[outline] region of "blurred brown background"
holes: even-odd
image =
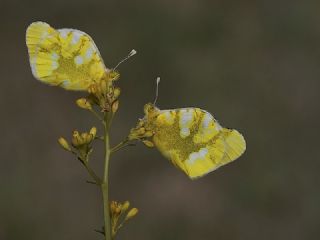
[[[95,187],[85,182],[89,177],[81,165],[57,145],[56,139],[60,136],[70,136],[72,129],[86,130],[98,124],[90,114],[76,107],[73,101],[82,94],[47,86],[35,80],[31,74],[25,42],[25,30],[32,21],[43,20],[58,28],[75,28],[86,32],[93,37],[108,67],[112,67],[134,47],[139,53],[120,67],[121,107],[113,125],[112,140],[113,145],[123,139],[139,117],[143,116],[143,105],[154,98],[156,76],[162,76],[158,105],[161,109],[195,106],[208,110],[225,126],[236,128],[247,138],[247,151],[240,159],[196,181],[192,181],[174,167],[156,151],[139,145],[116,154],[111,163],[111,198],[123,201],[129,199],[140,211],[138,217],[127,225],[119,235],[118,240],[179,240],[298,239],[319,239],[320,230],[319,151],[320,26],[319,1],[296,1],[178,0],[142,0],[138,1],[104,0],[28,0],[0,0],[0,73],[1,78],[0,97],[1,110],[0,221],[0,240],[37,240],[102,239],[93,229],[102,226],[102,211],[100,191]],[[96,169],[101,168],[101,153],[99,150],[91,161]]]

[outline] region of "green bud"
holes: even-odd
[[[113,101],[112,108],[112,112],[115,113],[118,109],[119,105],[119,101],[117,99],[114,103]]]
[[[115,88],[113,93],[114,95],[115,100],[116,99],[120,96],[120,91],[121,93],[120,88]]]
[[[58,139],[58,142],[62,148],[63,148],[68,151],[71,151],[71,148],[65,138],[61,137]]]
[[[97,128],[95,127],[93,127],[91,128],[89,133],[93,136],[94,139],[95,137],[97,132]]]
[[[123,212],[127,211],[130,205],[129,201],[125,201],[122,206],[122,210],[121,208],[122,212]]]
[[[92,107],[89,101],[85,98],[81,98],[77,100],[76,103],[79,107],[84,109],[91,110],[92,108]]]
[[[72,143],[74,146],[78,146],[82,144],[82,140],[78,131],[75,130],[73,133],[72,139]]]
[[[152,142],[148,140],[144,140],[142,141],[147,147],[151,147],[150,148],[154,147],[154,146],[153,142]]]
[[[126,221],[132,218],[137,215],[138,211],[138,209],[136,208],[132,208],[128,213],[126,217],[125,216],[125,221]]]

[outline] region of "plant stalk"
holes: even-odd
[[[111,153],[113,153],[124,147],[129,145],[130,144],[128,139],[125,139],[125,140],[121,142],[117,145],[112,148],[111,149]]]
[[[101,180],[96,174],[92,168],[90,167],[88,163],[83,163],[89,174],[93,179],[95,184],[98,185],[100,185],[101,184]]]
[[[104,116],[104,129],[105,127],[104,136],[105,149],[104,160],[104,172],[102,181],[101,185],[101,189],[103,198],[104,220],[104,224],[105,240],[112,240],[112,233],[110,215],[109,193],[109,178],[108,180],[109,172],[109,164],[111,149],[110,150],[109,134],[109,130],[113,115],[114,114],[110,112],[106,112]]]

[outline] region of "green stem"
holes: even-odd
[[[113,153],[124,147],[129,145],[130,144],[128,139],[125,139],[125,140],[121,142],[115,146],[111,149],[111,153]]]
[[[85,167],[87,171],[94,181],[94,184],[99,185],[101,184],[101,180],[100,178],[90,166],[88,162],[88,155],[87,158],[85,160],[81,159],[76,152],[72,150],[71,152],[76,156],[77,156],[77,158]]]
[[[108,192],[109,190],[108,184],[109,186],[109,181],[108,177],[109,173],[109,162],[111,150],[110,151],[109,133],[109,129],[112,119],[113,115],[114,114],[110,112],[106,112],[104,116],[104,124],[105,130],[104,134],[105,152],[105,159],[104,172],[102,181],[101,188],[103,199],[104,218],[104,222],[105,240],[112,240],[111,220],[110,219],[110,208]]]
[[[91,109],[90,112],[93,113],[94,116],[102,122],[105,120],[95,111],[96,110]]]
[[[85,163],[85,162],[83,163],[90,176],[94,179],[96,185],[100,185],[101,184],[101,180],[96,174],[92,168],[87,164],[89,163]]]

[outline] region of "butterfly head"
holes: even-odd
[[[156,107],[153,103],[146,103],[144,107],[144,113],[145,115],[143,119],[140,120],[144,123],[145,128],[152,128],[154,122],[160,111],[160,109]]]
[[[148,118],[153,118],[159,113],[160,109],[156,107],[153,103],[147,103],[146,105],[145,103],[144,109],[145,117]]]
[[[128,137],[128,139],[133,140],[139,140],[146,141],[146,140],[154,135],[154,122],[160,111],[160,110],[151,103],[149,103],[144,106],[144,110],[145,114],[144,118],[140,119],[137,124],[135,128],[132,128]],[[150,145],[150,142],[146,143]]]
[[[160,111],[160,109],[156,107],[156,103],[158,98],[158,94],[160,78],[159,76],[156,80],[156,92],[155,99],[153,103],[149,103],[145,104],[144,108],[145,118],[147,119],[154,120],[154,119],[158,114]]]
[[[119,72],[114,69],[109,69],[106,71],[107,79],[111,81],[115,81],[119,79],[120,75]]]

